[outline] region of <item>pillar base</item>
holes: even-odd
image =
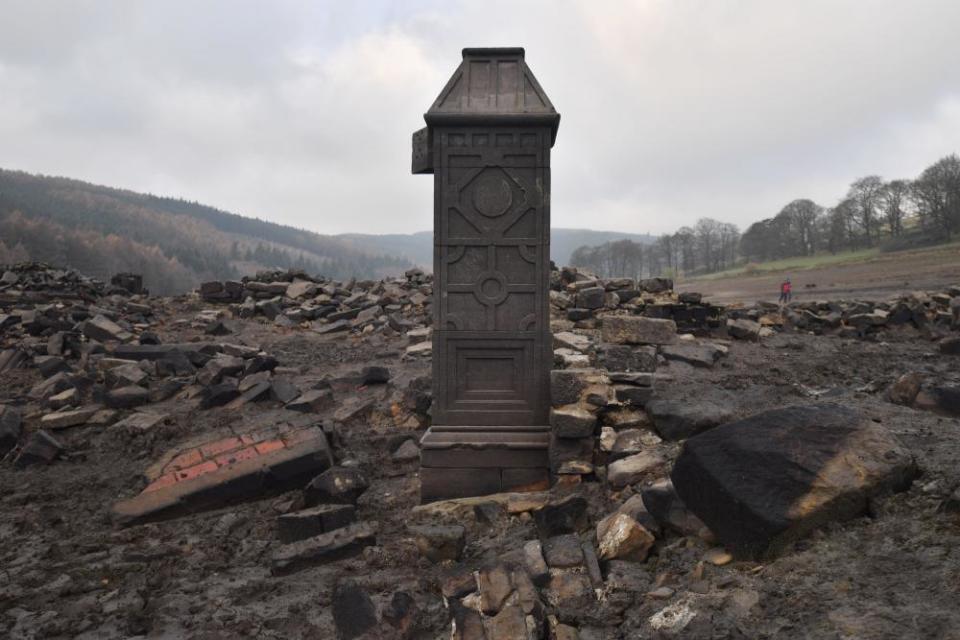
[[[491,427],[487,426],[435,426],[428,430],[421,440],[420,495],[422,503],[454,498],[479,496],[503,492],[536,491],[549,489],[549,451],[550,430],[548,426]]]

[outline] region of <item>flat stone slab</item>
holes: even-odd
[[[118,502],[113,506],[113,514],[121,524],[131,524],[177,516],[251,499],[299,485],[332,465],[332,456],[325,436],[320,428],[308,427],[285,430],[281,427],[264,429],[258,432],[229,437],[182,449],[167,457],[163,463],[147,470],[148,486],[136,497]]]
[[[376,530],[373,524],[366,522],[358,522],[336,530],[282,546],[271,558],[271,572],[275,575],[283,575],[356,555],[360,553],[364,547],[374,545],[376,541]]]
[[[878,494],[906,489],[918,472],[912,454],[886,428],[847,406],[825,403],[789,407],[763,412],[689,438],[670,475],[677,493],[687,507],[707,525],[721,543],[739,557],[762,558],[775,555],[785,546],[828,522],[856,517],[867,511],[869,498]]]

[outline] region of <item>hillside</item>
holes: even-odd
[[[342,239],[227,212],[197,203],[100,186],[65,178],[34,175],[16,171],[0,170],[0,263],[27,260],[38,260],[74,268],[103,280],[120,270],[142,273],[146,287],[158,294],[185,292],[203,280],[233,278],[267,268],[297,268],[337,278],[381,276],[408,268],[410,261],[374,250],[370,251]]]
[[[381,235],[359,234],[343,234],[335,237],[352,242],[355,247],[374,252],[405,257],[423,267],[430,268],[433,260],[431,231],[422,231],[409,234],[389,234]],[[655,241],[657,237],[646,234],[636,234],[612,231],[600,231],[585,229],[551,228],[551,259],[557,264],[569,264],[571,255],[576,248],[585,245],[597,245],[616,240],[629,239],[642,244],[649,244]]]

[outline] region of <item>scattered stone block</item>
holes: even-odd
[[[408,439],[403,442],[391,455],[391,459],[396,462],[402,463],[411,462],[419,459],[420,449],[414,440]]]
[[[368,366],[361,370],[359,378],[362,385],[383,384],[387,383],[391,378],[391,373],[387,367],[379,366]]]
[[[199,406],[200,409],[208,409],[223,406],[231,402],[240,395],[236,382],[230,381],[225,381],[206,388],[203,392]]]
[[[733,418],[733,411],[728,407],[708,399],[693,399],[682,401],[660,399],[647,402],[646,410],[651,419],[658,434],[666,440],[673,441],[682,440],[711,429]]]
[[[270,396],[272,400],[278,401],[283,404],[287,404],[300,396],[300,390],[291,382],[287,379],[283,378],[274,378],[271,384]]]
[[[569,405],[563,407],[551,408],[549,420],[556,436],[564,438],[583,438],[592,436],[597,422],[596,417],[589,412],[575,405]]]
[[[761,326],[758,322],[745,318],[740,318],[736,319],[727,319],[727,329],[729,334],[736,339],[752,341],[758,341],[760,336]]]
[[[703,522],[694,513],[689,510],[677,494],[671,479],[662,479],[642,489],[641,494],[643,504],[648,511],[659,524],[663,528],[685,536],[698,536],[702,538],[710,538],[712,534]]]
[[[543,555],[542,546],[539,540],[532,540],[524,544],[523,551],[524,565],[528,574],[537,586],[544,586],[549,579],[549,570]]]
[[[36,464],[48,464],[54,461],[65,448],[59,441],[46,431],[41,429],[31,434],[21,449],[14,462],[16,468],[21,469]]]
[[[848,407],[826,403],[791,407],[763,412],[689,439],[675,465],[671,477],[680,497],[713,531],[719,540],[738,557],[761,558],[776,554],[787,545],[825,523],[854,517],[866,512],[871,496],[906,489],[918,472],[912,454],[883,427]]]
[[[552,370],[550,374],[551,380],[550,386],[551,392],[551,401],[553,405],[561,405],[572,404],[578,402],[582,393],[587,387],[586,376],[587,372],[573,369],[563,369],[559,370]]]
[[[20,412],[17,408],[4,405],[0,405],[0,455],[4,455],[18,443],[22,429],[22,417]]]
[[[169,454],[162,463],[151,468],[148,485],[138,496],[114,504],[113,513],[120,524],[130,524],[167,518],[261,497],[268,494],[300,486],[308,478],[332,465],[332,456],[322,429],[308,427],[281,432],[265,428],[262,433],[226,438]]]
[[[122,342],[128,342],[133,339],[133,334],[125,330],[116,323],[103,315],[99,314],[83,323],[82,333],[89,338],[101,342],[107,342],[111,341]]]
[[[332,408],[335,404],[335,400],[331,389],[311,389],[303,393],[285,406],[289,410],[307,413],[319,413]]]
[[[278,537],[285,544],[327,533],[346,526],[356,521],[355,508],[351,505],[320,505],[315,507],[287,514],[280,515],[277,519]]]
[[[500,611],[513,590],[509,572],[506,567],[501,564],[480,570],[477,579],[480,595],[480,606],[483,613],[487,615],[494,615]]]
[[[618,559],[640,561],[644,561],[656,538],[644,527],[630,516],[624,513],[614,513],[599,522],[596,531],[600,559],[607,560]]]
[[[363,636],[374,629],[378,623],[376,608],[369,595],[353,581],[341,580],[334,588],[331,607],[333,617],[337,632],[337,638],[341,640],[351,640]]]
[[[158,425],[162,423],[168,418],[168,414],[161,414],[146,412],[137,412],[130,415],[113,425],[115,429],[123,429],[133,433],[144,433],[151,430]]]
[[[69,406],[74,406],[80,403],[81,399],[79,391],[75,388],[71,387],[63,391],[48,398],[47,403],[50,408],[57,410]]]
[[[888,398],[893,403],[908,406],[912,405],[920,391],[923,380],[923,376],[918,372],[909,372],[899,377],[890,388],[888,392]]]
[[[562,499],[549,502],[532,512],[539,533],[542,538],[547,538],[568,533],[575,533],[587,527],[587,501],[583,496],[573,495]]]
[[[583,565],[583,553],[579,538],[574,534],[566,534],[546,539],[543,543],[543,556],[548,566],[553,569],[578,567]]]
[[[432,562],[437,563],[446,560],[459,560],[466,545],[465,528],[461,525],[411,525],[406,528],[414,537],[416,545],[421,555]]]
[[[661,348],[661,354],[669,361],[674,361],[683,362],[699,368],[713,368],[715,365],[725,353],[725,351],[712,344],[676,344],[674,345],[668,345]]]
[[[666,345],[675,343],[677,329],[676,324],[673,320],[650,318],[639,316],[611,316],[603,317],[601,332],[603,342],[625,345],[643,344],[654,345]]]
[[[358,469],[346,467],[332,467],[316,477],[304,488],[304,495],[307,506],[312,506],[322,503],[355,504],[364,491],[368,488],[369,484],[366,478]]]
[[[118,409],[129,409],[137,407],[150,402],[150,391],[144,388],[136,385],[129,385],[109,391],[105,396],[104,401],[109,408]]]
[[[613,487],[620,488],[633,484],[647,477],[664,466],[666,462],[665,458],[659,453],[654,451],[644,451],[616,461],[609,465],[607,475],[608,481]]]
[[[101,409],[97,406],[91,406],[73,410],[63,411],[47,414],[40,419],[40,426],[47,429],[58,430],[83,425]]]

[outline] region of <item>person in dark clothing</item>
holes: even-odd
[[[780,293],[780,297],[779,302],[782,304],[789,303],[791,299],[792,295],[792,286],[789,279],[781,283]]]

